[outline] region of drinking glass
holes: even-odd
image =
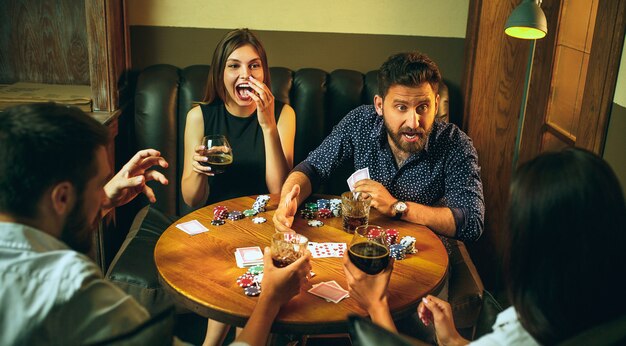
[[[293,232],[277,232],[273,234],[271,241],[271,255],[274,266],[281,268],[281,267],[285,267],[294,262],[306,253],[308,244],[308,238],[300,234]]]
[[[368,274],[373,275],[380,273],[388,266],[390,254],[388,245],[386,241],[386,235],[384,229],[378,226],[372,225],[363,225],[356,228],[349,246],[348,256],[351,261],[356,267]]]
[[[348,233],[353,233],[358,226],[367,225],[369,217],[370,207],[372,199],[371,195],[364,192],[352,192],[348,191],[341,194],[342,206],[343,230]]]
[[[224,135],[210,135],[203,137],[201,145],[205,146],[204,155],[208,160],[204,162],[200,162],[201,165],[211,167],[211,173],[218,174],[224,173],[227,168],[232,164],[233,158],[232,149],[227,139]]]

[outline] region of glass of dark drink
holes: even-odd
[[[207,157],[207,161],[200,162],[201,165],[210,167],[213,174],[222,174],[233,161],[232,149],[227,139],[224,135],[209,135],[204,137],[201,144],[205,147],[203,155]]]
[[[389,264],[390,251],[387,243],[384,229],[378,226],[372,225],[363,225],[357,227],[355,231],[351,242],[349,246],[348,256],[352,263],[358,268],[367,274],[374,275],[383,271]]]
[[[368,224],[370,208],[372,198],[369,194],[362,192],[344,192],[341,196],[342,206],[343,230],[348,233],[354,233],[356,228],[359,226]]]
[[[287,266],[295,261],[306,253],[308,244],[308,238],[300,234],[293,232],[277,232],[273,234],[271,241],[271,255],[274,266],[281,268]]]

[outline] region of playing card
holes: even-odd
[[[368,166],[364,168],[356,171],[347,179],[347,182],[349,186],[350,191],[354,191],[354,185],[359,181],[365,179],[370,179],[369,170]]]
[[[254,247],[236,248],[235,255],[238,267],[245,267],[264,263],[263,262],[263,253],[259,246]]]
[[[333,243],[329,242],[323,243],[315,243],[309,242],[309,248],[308,248],[311,253],[313,258],[339,257],[343,257],[347,247],[346,243]]]
[[[308,290],[309,293],[313,294],[330,301],[337,303],[346,297],[348,294],[344,289],[338,288],[333,285],[329,285],[328,283],[324,282]]]
[[[209,229],[202,225],[199,221],[195,220],[192,220],[187,222],[181,223],[176,225],[176,227],[189,234],[190,235],[194,235],[208,231]]]

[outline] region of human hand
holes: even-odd
[[[253,91],[253,92],[248,91],[248,94],[256,104],[257,108],[257,115],[259,124],[264,131],[276,129],[276,121],[274,115],[275,106],[274,97],[270,89],[262,82],[256,79],[252,75],[249,78],[250,83],[249,84]]]
[[[380,183],[374,180],[370,179],[364,179],[355,183],[354,187],[356,192],[364,192],[370,194],[372,197],[371,206],[373,207],[383,214],[390,216],[394,215],[392,208],[393,203],[395,203],[397,199],[392,196],[384,186]]]
[[[463,339],[456,329],[453,318],[452,310],[449,303],[434,296],[430,295],[424,297],[418,307],[418,316],[424,325],[427,326],[431,324],[434,324],[438,344],[443,345],[464,345],[470,342],[464,339]]]
[[[270,247],[265,247],[264,252],[264,269],[262,287],[263,287],[261,297],[270,301],[274,304],[281,306],[285,304],[300,292],[300,288],[308,286],[308,276],[311,270],[311,266],[310,262],[311,254],[307,251],[305,255],[289,265],[283,268],[279,268],[275,267],[272,260]]]
[[[208,176],[214,176],[214,173],[211,172],[211,168],[212,167],[201,165],[207,161],[206,152],[206,145],[199,145],[194,148],[194,154],[192,157],[192,170],[197,173]]]
[[[370,275],[357,268],[350,260],[346,252],[344,253],[343,260],[343,267],[346,278],[348,284],[350,297],[356,300],[360,306],[372,316],[380,313],[382,308],[388,310],[387,299],[387,290],[391,274],[393,270],[394,260],[390,259],[388,266],[381,273],[374,275]]]
[[[274,225],[277,230],[283,232],[287,232],[294,231],[290,228],[293,223],[294,218],[297,211],[298,205],[298,198],[300,191],[300,186],[297,184],[295,184],[290,192],[285,195],[285,198],[280,201],[278,207],[275,212],[273,218]]]
[[[157,181],[166,186],[169,183],[167,178],[161,173],[155,170],[147,170],[152,166],[157,165],[164,168],[168,167],[167,161],[161,156],[159,151],[152,149],[145,149],[136,153],[109,182],[105,185],[104,189],[106,197],[102,205],[103,212],[125,204],[135,198],[138,194],[143,192],[152,204],[157,201],[152,189],[146,183],[152,180]]]

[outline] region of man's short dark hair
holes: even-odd
[[[439,69],[435,63],[426,55],[416,51],[396,54],[391,56],[384,62],[379,71],[378,76],[378,93],[380,97],[384,98],[392,85],[400,85],[410,87],[414,87],[426,82],[430,84],[435,94],[438,93],[439,84],[442,79]]]
[[[107,128],[77,108],[48,103],[14,106],[0,113],[0,212],[8,213],[16,216],[28,218],[35,217],[37,212],[37,205],[44,192],[55,184],[64,181],[70,181],[74,186],[81,195],[87,181],[97,174],[97,162],[95,154],[98,147],[108,145],[109,135]]]

